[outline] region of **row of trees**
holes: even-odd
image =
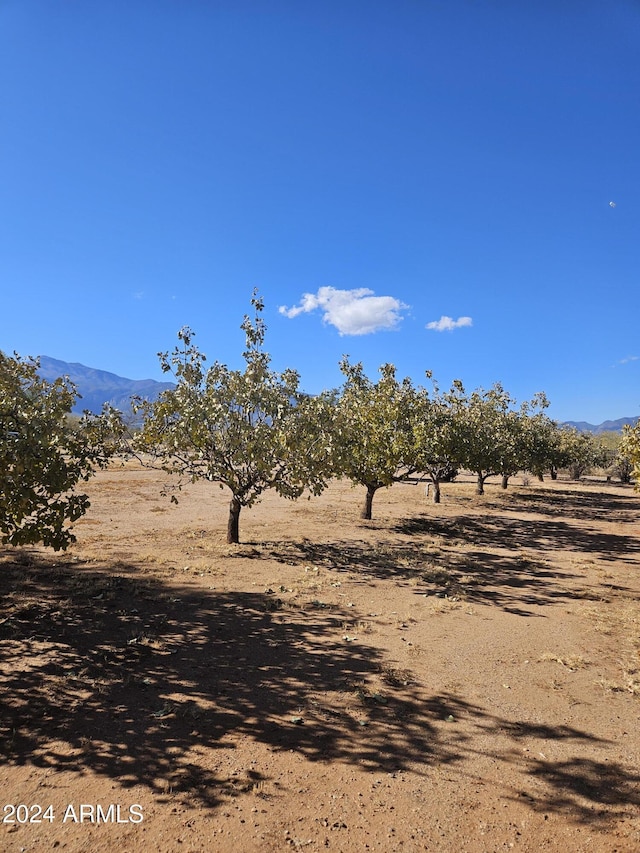
[[[628,431],[622,450],[605,447],[586,434],[560,427],[544,414],[548,403],[543,393],[519,406],[500,384],[468,394],[458,380],[444,393],[427,373],[431,388],[417,387],[408,379],[398,380],[394,366],[383,365],[376,383],[365,375],[362,365],[343,359],[340,366],[344,379],[341,389],[312,397],[299,391],[299,376],[295,371],[273,372],[264,344],[263,301],[253,294],[254,317],[245,316],[242,326],[246,339],[243,370],[232,370],[216,361],[206,369],[206,357],[194,346],[192,330],[182,329],[174,352],[159,354],[163,371],[172,374],[177,385],[153,403],[138,400],[135,405],[141,427],[128,436],[119,414],[107,408],[101,416],[86,416],[72,429],[65,419],[75,400],[74,388],[63,378],[50,385],[37,376],[37,363],[0,356],[0,535],[4,543],[19,544],[40,541],[55,548],[65,548],[74,539],[67,526],[86,511],[88,499],[73,490],[116,452],[132,453],[178,477],[177,484],[206,478],[231,492],[226,540],[238,543],[240,511],[255,504],[269,488],[286,498],[296,499],[306,492],[319,495],[332,477],[343,477],[366,488],[362,517],[370,519],[376,490],[402,480],[421,478],[433,484],[434,501],[440,502],[440,484],[454,476],[459,468],[475,472],[478,493],[482,495],[487,477],[500,476],[504,489],[515,472],[527,470],[540,477],[568,467],[576,478],[593,464],[619,465],[629,476],[640,457],[638,432]]]
[[[416,387],[409,379],[398,380],[393,364],[382,365],[377,383],[366,376],[362,365],[343,359],[340,366],[345,381],[339,390],[310,397],[299,392],[299,376],[295,371],[273,372],[264,345],[263,301],[254,293],[254,318],[245,317],[242,327],[246,336],[245,369],[233,371],[217,362],[205,371],[205,357],[194,344],[191,330],[182,329],[174,352],[160,354],[163,371],[174,375],[177,389],[165,392],[157,403],[138,402],[143,427],[133,442],[135,450],[160,463],[166,471],[196,480],[205,478],[231,490],[227,541],[238,542],[240,510],[254,504],[268,488],[284,497],[294,499],[306,491],[319,495],[331,477],[342,477],[366,488],[362,518],[370,519],[376,490],[410,478],[422,477],[433,484],[434,501],[440,502],[440,484],[462,468],[476,473],[477,492],[482,495],[487,478],[500,475],[505,489],[511,476],[524,469],[542,478],[546,471],[555,479],[558,469],[569,467],[577,478],[590,466],[600,463],[601,449],[591,436],[560,427],[543,413],[549,403],[543,393],[519,406],[500,384],[468,394],[459,380],[443,394],[428,372],[431,388]]]

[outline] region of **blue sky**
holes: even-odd
[[[309,393],[340,384],[339,359],[345,353],[373,375],[387,361],[421,385],[429,368],[443,388],[459,377],[469,390],[499,381],[520,401],[545,390],[552,418],[592,421],[640,414],[640,3],[635,0],[519,0],[328,0],[312,3],[299,0],[112,0],[0,0],[0,349],[79,362],[132,378],[161,378],[156,352],[173,348],[179,327],[190,324],[207,358],[241,367],[242,321],[255,286],[266,300],[267,344],[275,368],[295,367]]]

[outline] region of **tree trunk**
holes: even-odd
[[[544,476],[542,472],[540,472],[537,474],[537,478],[539,482],[544,482]]]
[[[235,544],[239,543],[239,520],[241,508],[240,501],[234,496],[230,503],[229,515],[227,533],[227,543],[231,544]]]
[[[550,476],[552,481],[553,481],[557,480],[558,474],[557,470],[555,467],[551,467],[550,472]]]
[[[508,482],[509,478],[508,475],[503,475],[502,478],[501,487],[506,490],[508,487]]]
[[[367,491],[364,506],[361,514],[361,518],[369,521],[372,517],[372,506],[373,498],[378,487],[377,486],[367,485]]]
[[[433,502],[435,504],[439,504],[441,499],[440,488],[440,483],[437,479],[434,483],[434,487]]]
[[[477,479],[476,494],[480,495],[484,495],[484,478],[481,472],[477,472]]]

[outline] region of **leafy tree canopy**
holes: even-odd
[[[519,409],[515,408],[516,402],[499,382],[487,390],[478,389],[467,395],[461,382],[457,379],[445,399],[453,412],[456,458],[460,465],[476,473],[477,477],[477,493],[482,495],[486,479],[497,474],[502,474],[504,488],[509,477],[522,468],[528,467],[528,426],[549,403],[543,393],[535,395],[531,401],[522,403]]]
[[[625,426],[623,433],[623,437],[620,448],[621,452],[629,462],[633,468],[633,476],[636,482],[635,485],[636,490],[640,490],[640,422],[634,426]]]
[[[118,413],[106,409],[102,416],[85,415],[73,424],[69,416],[77,395],[73,384],[64,377],[49,383],[38,376],[38,360],[13,357],[0,353],[0,539],[4,544],[19,545],[41,543],[56,550],[65,549],[76,539],[68,527],[85,513],[89,505],[88,497],[75,491],[78,482],[88,480],[98,467],[104,466],[115,450],[122,427]]]
[[[299,392],[299,374],[290,368],[279,374],[270,369],[270,356],[263,349],[266,327],[262,317],[264,303],[255,291],[252,300],[254,317],[245,316],[242,326],[246,339],[244,370],[233,370],[217,361],[205,370],[206,358],[193,343],[193,332],[185,327],[178,334],[180,343],[171,354],[159,353],[163,371],[173,373],[177,384],[175,389],[164,392],[156,403],[139,402],[138,407],[144,414],[144,425],[133,443],[136,449],[153,455],[166,471],[186,476],[193,481],[207,479],[228,488],[232,494],[227,535],[228,542],[239,542],[239,519],[241,508],[252,506],[266,490],[273,489],[282,497],[296,500],[306,489],[315,495],[322,491],[330,474],[330,433],[331,405],[326,396],[311,398]]]
[[[559,429],[560,441],[560,467],[567,467],[572,479],[578,480],[594,466],[602,462],[602,454],[600,445],[596,437],[590,433],[579,431],[573,427],[563,427]]]
[[[371,518],[371,507],[374,494],[380,488],[406,478],[416,471],[414,423],[418,395],[407,377],[401,382],[397,380],[394,365],[386,364],[380,368],[380,379],[375,384],[365,375],[362,363],[352,365],[346,356],[339,365],[345,380],[339,396],[335,426],[335,462],[337,473],[367,488],[367,496],[362,514],[362,518]]]
[[[457,474],[456,426],[452,407],[448,403],[445,395],[441,393],[430,371],[427,371],[426,377],[432,381],[433,389],[431,394],[424,389],[418,389],[418,398],[414,428],[415,446],[415,462],[417,470],[429,478],[434,487],[433,499],[434,503],[440,503],[440,483],[453,477]]]

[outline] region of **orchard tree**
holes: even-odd
[[[501,487],[507,490],[509,479],[525,466],[525,415],[521,412],[510,410],[504,412],[498,417],[496,437],[499,460],[498,472],[501,476]]]
[[[489,391],[480,389],[467,396],[461,383],[456,380],[448,396],[448,401],[453,410],[456,438],[455,442],[457,459],[461,466],[473,471],[477,476],[476,494],[483,494],[485,481],[491,476],[502,475],[502,487],[507,488],[509,478],[527,465],[526,439],[526,420],[534,412],[549,405],[544,394],[538,394],[529,402],[523,403],[519,410],[514,409],[515,401],[498,382]]]
[[[622,449],[623,436],[620,432],[610,431],[606,431],[598,434],[598,441],[600,446],[601,464],[611,474],[615,475],[624,484],[629,484],[633,473],[633,465]]]
[[[599,463],[601,456],[597,442],[591,433],[579,431],[572,427],[562,427],[560,430],[559,467],[568,468],[570,476],[573,480],[578,480],[594,466]]]
[[[457,473],[456,460],[456,437],[454,416],[452,409],[433,380],[431,372],[427,372],[427,378],[433,381],[433,392],[431,396],[425,389],[418,392],[414,429],[415,451],[414,462],[418,471],[427,476],[433,485],[433,503],[440,503],[441,495],[440,483],[451,480]]]
[[[488,391],[478,390],[467,396],[462,383],[456,379],[447,398],[452,410],[454,421],[456,456],[461,466],[475,473],[477,478],[476,494],[484,494],[484,483],[490,477],[500,473],[504,466],[504,438],[508,432],[500,422],[513,401],[499,383]],[[502,446],[498,441],[502,436]]]
[[[640,421],[634,426],[625,426],[623,432],[623,436],[620,448],[620,452],[628,461],[632,467],[632,472],[635,479],[635,489],[640,491]]]
[[[366,376],[361,363],[351,365],[346,356],[339,365],[345,380],[339,395],[335,423],[335,468],[338,475],[366,488],[365,502],[361,514],[362,519],[371,519],[373,498],[377,490],[407,478],[416,471],[414,426],[417,402],[416,391],[407,377],[401,383],[397,380],[395,367],[389,363],[379,367],[380,379],[375,384]]]
[[[98,467],[104,467],[117,448],[124,428],[119,413],[107,408],[100,417],[87,413],[74,423],[69,415],[77,397],[75,386],[65,376],[48,383],[38,375],[39,360],[10,357],[0,352],[0,541],[5,544],[20,545],[41,543],[56,550],[65,549],[76,539],[68,526],[79,519],[90,506],[88,495],[76,492],[77,483],[90,479]]]
[[[538,475],[539,480],[543,478],[544,463],[548,462],[548,449],[549,425],[551,423],[543,411],[550,405],[545,393],[539,392],[529,401],[523,402],[518,410],[507,411],[499,421],[499,434],[499,443],[502,447],[503,462],[500,471],[502,475],[502,487],[507,489],[508,479],[520,470],[527,470]]]
[[[544,481],[544,472],[549,471],[552,479],[557,479],[557,469],[559,461],[559,430],[556,422],[552,421],[543,411],[526,416],[523,426],[523,437],[525,452],[525,457],[524,469],[535,475],[540,481]]]
[[[618,453],[613,464],[613,472],[619,479],[622,484],[629,484],[634,473],[634,468],[632,463],[625,453]]]
[[[611,465],[611,469],[614,475],[617,476],[621,483],[625,484],[629,484],[634,473],[634,465],[629,457],[621,446],[616,453]]]
[[[263,302],[254,290],[252,301],[254,317],[245,316],[242,326],[246,339],[243,370],[232,370],[217,361],[205,371],[206,358],[193,343],[193,332],[185,327],[177,334],[180,342],[171,354],[159,353],[163,371],[175,375],[176,389],[165,391],[155,403],[138,402],[137,408],[144,416],[143,425],[134,443],[136,450],[153,455],[166,472],[185,476],[193,482],[204,479],[219,483],[231,492],[227,532],[228,543],[239,543],[239,522],[241,510],[258,502],[265,491],[273,489],[282,497],[295,500],[307,490],[316,495],[323,490],[331,473],[331,425],[333,409],[327,396],[312,398],[299,392],[299,374],[290,368],[279,374],[270,369],[270,357],[263,349],[266,327],[262,318]]]
[[[546,462],[546,466],[553,481],[557,480],[559,470],[569,466],[572,458],[572,439],[568,438],[567,433],[571,428],[562,426],[555,421],[550,421],[542,424],[542,452]],[[539,474],[539,470],[532,469],[534,473]]]

